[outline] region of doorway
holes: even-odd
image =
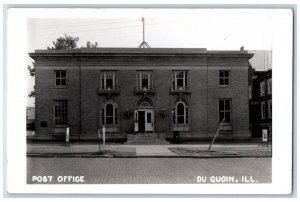
[[[139,133],[143,133],[147,132],[145,130],[145,124],[146,126],[145,121],[145,111],[138,111],[138,131]]]
[[[137,109],[139,110],[135,111],[135,132],[138,133],[145,133],[154,132],[154,110],[152,109]]]

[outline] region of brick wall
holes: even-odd
[[[127,133],[133,133],[134,127],[134,118],[133,113],[139,100],[144,95],[134,95],[134,89],[136,85],[136,76],[137,70],[153,70],[153,84],[155,88],[155,95],[145,95],[152,100],[154,107],[154,125],[156,133],[172,133],[172,110],[175,100],[179,98],[179,94],[169,94],[173,79],[173,70],[188,70],[188,83],[192,93],[181,97],[188,102],[190,131],[181,133],[181,138],[198,139],[211,139],[219,127],[219,117],[218,104],[220,98],[232,98],[232,132],[219,136],[225,139],[250,139],[249,127],[248,90],[248,63],[246,59],[240,60],[189,56],[185,57],[170,56],[166,57],[155,56],[151,57],[110,57],[71,57],[36,58],[36,134],[42,138],[53,138],[53,100],[68,99],[68,115],[71,138],[82,139],[97,138],[97,130],[102,127],[101,118],[101,110],[104,104],[110,99],[114,100],[118,105],[118,133],[108,134],[108,138],[125,138]],[[120,95],[113,95],[109,98],[105,95],[99,95],[98,91],[101,83],[100,70],[116,70],[120,89]],[[67,70],[67,88],[55,88],[54,70]],[[219,87],[219,70],[230,70],[230,87]],[[47,127],[41,127],[40,121],[47,121]],[[162,117],[161,112],[162,108],[166,109],[166,115]],[[128,108],[130,112],[130,117],[124,115]]]

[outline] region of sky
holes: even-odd
[[[180,11],[163,13],[146,12],[128,16],[120,14],[112,15],[96,18],[87,18],[83,16],[75,18],[43,18],[32,18],[27,20],[27,46],[28,52],[33,52],[38,49],[45,49],[52,46],[52,42],[57,38],[66,34],[75,37],[79,37],[78,47],[85,47],[88,40],[92,43],[98,42],[98,47],[138,47],[143,40],[143,26],[142,17],[145,17],[145,41],[153,48],[205,48],[208,50],[239,50],[241,46],[255,54],[250,62],[256,70],[265,70],[271,68],[272,60],[271,54],[274,26],[273,17],[274,13],[263,10],[233,10],[227,9],[226,11],[206,10],[195,10],[191,9],[186,12]],[[33,88],[34,82],[34,78],[28,75],[28,94]],[[28,106],[33,106],[35,102],[33,98],[28,98]],[[28,65],[31,65],[33,61],[28,56]]]

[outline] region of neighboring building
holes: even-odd
[[[262,129],[268,129],[268,136],[271,141],[272,137],[272,70],[267,71],[253,71],[250,84],[249,82],[249,97],[250,125],[252,133],[251,136],[253,138],[262,138]]]
[[[107,134],[106,139],[114,141],[126,141],[127,134],[140,133],[155,133],[164,137],[171,138],[174,131],[180,131],[180,140],[210,140],[216,132],[220,123],[224,119],[218,139],[229,140],[249,140],[251,137],[249,129],[248,86],[248,75],[249,59],[253,56],[246,51],[209,51],[205,49],[179,48],[83,48],[72,50],[38,50],[28,55],[35,60],[36,120],[36,139],[54,139],[63,138],[67,126],[70,127],[70,139],[98,139],[97,130],[105,126]]]
[[[26,120],[27,130],[32,130],[34,129],[35,121],[35,107],[28,107],[27,105],[26,110]]]

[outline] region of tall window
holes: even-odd
[[[54,125],[57,126],[67,126],[68,122],[68,112],[67,101],[65,100],[60,100],[58,101],[54,101]]]
[[[268,79],[267,82],[267,92],[268,94],[272,94],[272,79]]]
[[[174,89],[186,89],[188,86],[188,72],[186,71],[174,71],[173,90]]]
[[[268,118],[272,118],[272,100],[268,100]]]
[[[105,105],[103,109],[102,107],[102,124],[105,125],[114,125],[118,124],[118,111],[117,107],[110,103],[109,103]]]
[[[260,83],[260,96],[265,96],[265,82],[263,81],[261,82]]]
[[[261,119],[265,119],[266,118],[265,107],[265,102],[261,102],[260,105],[261,103]]]
[[[223,121],[223,123],[231,123],[231,99],[220,99],[219,102],[219,122],[221,123]],[[224,119],[224,121],[222,120]]]
[[[139,71],[137,77],[137,85],[140,89],[144,89],[148,90],[148,89],[152,88],[152,71]]]
[[[117,80],[116,73],[115,71],[102,71],[101,76],[101,84],[102,90],[111,90],[116,88],[116,84]]]
[[[230,85],[230,71],[228,70],[220,70],[219,73],[219,85],[222,86],[226,86]]]
[[[66,86],[66,79],[67,81],[66,76],[66,71],[64,70],[56,70],[55,73],[55,85],[58,86]]]
[[[189,120],[188,108],[186,104],[182,102],[178,102],[173,109],[173,124],[188,124]]]

